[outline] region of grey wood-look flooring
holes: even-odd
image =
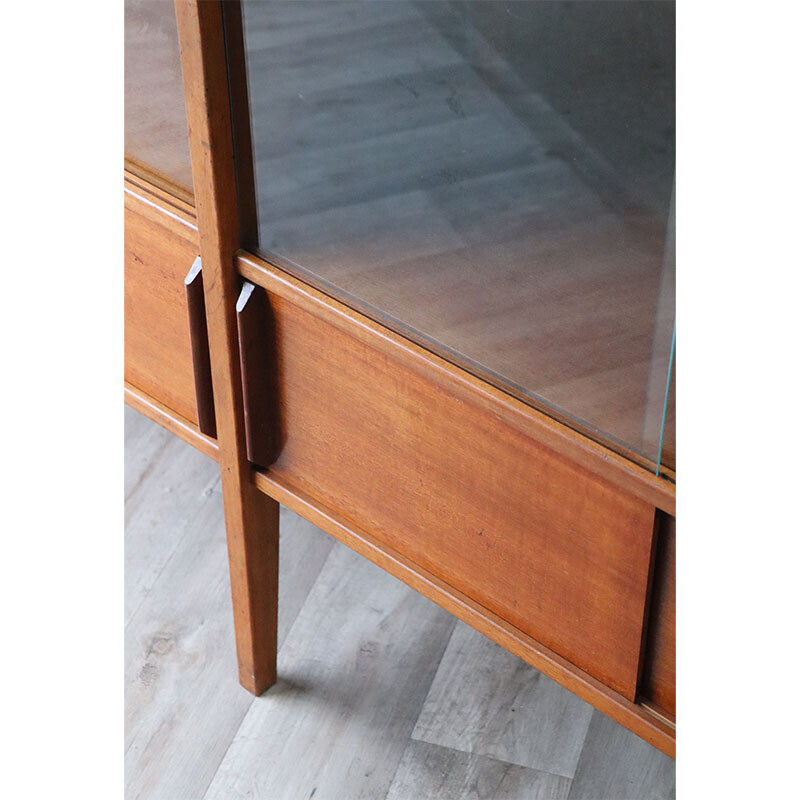
[[[261,800],[440,799],[642,800],[675,797],[674,762],[454,617],[286,509],[281,512],[279,682],[259,699],[238,686],[221,500],[217,464],[137,413],[126,407],[125,674],[125,783],[127,800],[230,800],[255,797]]]

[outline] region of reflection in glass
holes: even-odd
[[[186,200],[191,200],[192,182],[187,126],[174,3],[170,0],[125,0],[124,9],[125,37],[125,150],[126,166],[141,176],[159,184]]]
[[[674,263],[665,252],[674,182],[674,3],[664,2],[326,2],[244,2],[243,19],[258,240],[245,244],[509,392],[655,468],[660,448],[667,464],[674,458],[674,434],[661,435],[674,313]]]
[[[675,358],[676,334],[675,327],[673,329],[673,334],[667,371],[666,384],[658,457],[656,461],[657,471],[661,464],[665,462],[674,464],[675,438]]]

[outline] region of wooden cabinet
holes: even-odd
[[[614,434],[599,432],[514,388],[425,332],[374,309],[374,297],[398,298],[396,276],[367,280],[376,292],[348,297],[340,286],[266,256],[252,242],[255,202],[249,197],[259,169],[234,118],[242,91],[243,39],[233,36],[226,54],[221,3],[178,0],[176,6],[192,165],[193,194],[157,186],[131,160],[126,185],[126,378],[129,401],[218,460],[222,471],[240,679],[249,690],[260,693],[274,681],[277,589],[277,503],[285,504],[422,592],[664,751],[675,755],[675,499],[674,466],[663,459],[673,352],[648,365],[641,363],[640,323],[650,327],[653,340],[672,330],[667,307],[646,283],[642,266],[626,262],[627,302],[636,309],[620,336],[623,366],[606,363],[616,353],[609,341],[584,342],[570,367],[578,375],[580,358],[603,358],[603,370],[586,383],[558,384],[563,399],[580,390],[590,412],[614,420]],[[603,229],[604,252],[583,248],[574,277],[592,273],[590,292],[567,305],[578,317],[566,327],[553,317],[536,332],[557,331],[558,348],[525,366],[530,376],[570,357],[564,333],[587,314],[610,337],[609,298],[591,259],[609,259],[613,243]],[[201,425],[184,280],[198,253],[202,256],[207,329],[216,429]],[[472,315],[481,314],[481,293],[448,282],[455,261],[422,255],[413,229],[405,237],[415,252],[414,276],[433,269],[442,291],[426,308],[429,321],[457,289],[456,304],[469,295]],[[633,376],[642,379],[642,397],[663,396],[645,413],[638,399],[635,412],[644,432],[641,446],[613,439],[632,419],[616,391],[609,406],[604,390]],[[510,370],[525,348],[475,338],[481,326],[453,317],[452,336],[466,336],[490,367],[502,356]],[[563,298],[567,283],[547,270],[528,285],[526,297]],[[486,306],[513,308],[514,286],[484,297]],[[229,38],[242,22],[237,3],[224,5]],[[299,228],[295,252],[316,246],[312,226]],[[606,303],[598,317],[586,297]],[[295,202],[288,173],[285,203]],[[524,322],[527,307],[519,307],[514,325]],[[251,171],[237,185],[236,167]],[[347,264],[340,258],[335,267],[347,278]],[[400,15],[400,3],[380,12]],[[517,259],[526,239],[513,243]],[[539,337],[530,354],[548,343]]]

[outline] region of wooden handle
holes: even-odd
[[[240,361],[243,391],[245,431],[248,460],[258,466],[265,468],[275,461],[280,450],[280,439],[274,334],[273,316],[264,290],[245,280],[236,305]]]
[[[198,423],[200,431],[209,437],[216,438],[216,422],[206,315],[204,296],[201,259],[198,255],[184,280],[187,301]]]

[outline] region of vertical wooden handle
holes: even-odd
[[[198,421],[199,430],[209,437],[216,438],[217,434],[209,348],[207,323],[204,296],[201,259],[198,255],[184,280],[187,302]]]
[[[279,446],[277,440],[277,403],[274,376],[274,348],[270,338],[272,327],[272,314],[263,289],[245,281],[236,305],[241,373],[242,378],[245,431],[248,460],[254,464],[266,468],[275,460]]]

